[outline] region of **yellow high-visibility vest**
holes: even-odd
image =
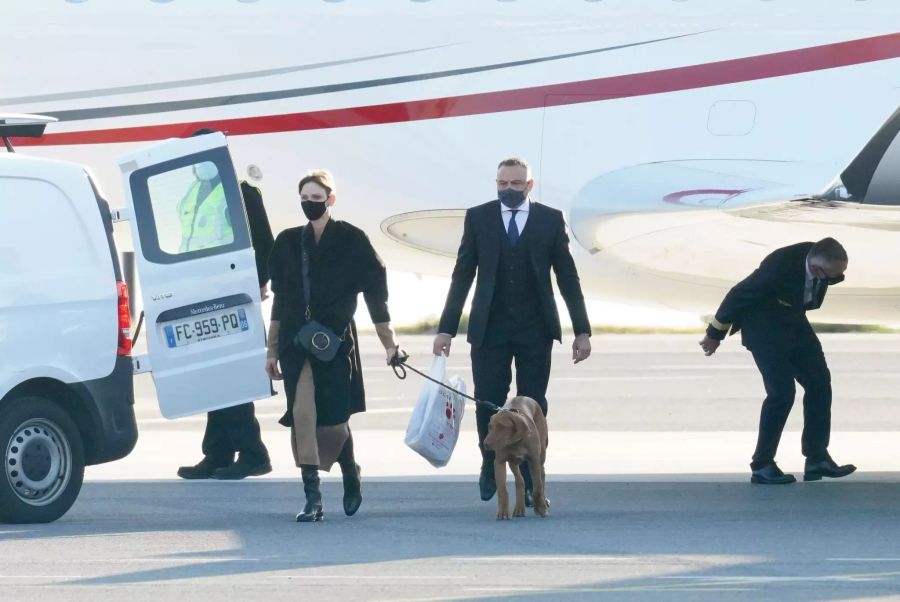
[[[234,241],[233,229],[229,219],[227,201],[220,181],[206,197],[198,202],[198,197],[201,185],[201,181],[196,181],[179,204],[178,209],[182,235],[179,251],[181,253],[227,245]]]

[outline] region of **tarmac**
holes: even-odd
[[[748,353],[731,339],[714,358],[704,358],[693,336],[595,336],[593,357],[574,367],[565,346],[557,346],[549,398],[548,494],[552,501],[551,516],[495,521],[495,503],[478,499],[474,415],[469,407],[456,451],[448,466],[437,470],[403,445],[403,433],[422,380],[396,381],[373,337],[362,339],[369,411],[351,420],[364,477],[364,503],[351,519],[342,514],[339,474],[324,480],[326,520],[316,524],[296,524],[292,517],[303,506],[298,474],[290,456],[287,431],[275,422],[283,411],[283,394],[256,404],[275,470],[269,475],[240,482],[185,482],[174,477],[178,465],[197,462],[204,417],[166,421],[156,408],[152,383],[142,376],[136,384],[140,440],[133,454],[119,462],[88,468],[81,496],[68,514],[52,525],[0,525],[0,588],[4,600],[308,599],[339,600],[900,600],[900,409],[895,398],[900,384],[900,337],[892,335],[823,335],[834,383],[832,455],[840,462],[855,462],[861,471],[842,480],[781,486],[750,485],[748,467],[763,388]],[[799,396],[777,459],[786,471],[802,472],[799,439],[802,417]],[[427,368],[430,337],[403,337],[415,365]],[[467,346],[456,342],[449,369],[470,381]]]

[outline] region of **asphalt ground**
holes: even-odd
[[[842,480],[774,487],[749,484],[747,467],[754,440],[763,387],[747,352],[731,339],[714,358],[704,358],[693,336],[595,336],[593,357],[573,367],[566,346],[557,346],[549,398],[548,494],[552,500],[551,517],[495,521],[495,503],[478,500],[474,413],[469,408],[456,451],[446,468],[435,469],[403,445],[403,433],[422,381],[398,381],[386,366],[375,338],[362,338],[370,412],[351,419],[364,478],[364,505],[355,517],[342,516],[340,475],[325,475],[326,521],[308,526],[295,523],[292,516],[302,507],[302,490],[290,455],[287,430],[275,423],[283,410],[283,394],[256,404],[275,470],[269,475],[240,482],[185,482],[174,477],[177,465],[197,462],[205,420],[203,416],[169,421],[159,416],[151,380],[142,376],[136,384],[140,442],[128,459],[88,468],[81,496],[67,516],[50,525],[0,526],[0,589],[4,600],[310,599],[315,600],[646,600],[900,600],[900,409],[897,405],[900,337],[889,335],[823,335],[834,384],[832,454],[841,462],[856,462],[861,471]],[[803,470],[798,441],[802,420],[799,397],[778,455],[781,466],[796,473]],[[429,337],[403,337],[416,366],[428,366]],[[449,369],[471,383],[466,344],[456,344]]]

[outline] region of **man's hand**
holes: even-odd
[[[449,335],[443,334],[439,334],[434,338],[433,349],[433,354],[439,357],[442,353],[448,357],[449,357],[452,339]]]
[[[268,290],[268,286],[264,284],[264,285],[260,287],[260,293],[261,301],[265,301],[269,297]]]
[[[576,336],[572,346],[573,352],[572,356],[575,364],[576,364],[588,358],[591,353],[591,346],[589,336],[585,334]]]
[[[713,338],[706,334],[703,339],[699,343],[699,344],[705,353],[706,356],[710,356],[714,354],[722,342]]]
[[[270,379],[275,380],[283,380],[283,375],[279,369],[278,362],[278,358],[270,356],[266,358],[265,367],[266,372]]]

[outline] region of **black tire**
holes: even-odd
[[[0,523],[45,523],[54,521],[66,513],[75,501],[82,486],[84,470],[84,455],[82,438],[70,415],[56,404],[44,397],[28,396],[14,399],[0,410],[0,452],[3,464],[0,470]]]

